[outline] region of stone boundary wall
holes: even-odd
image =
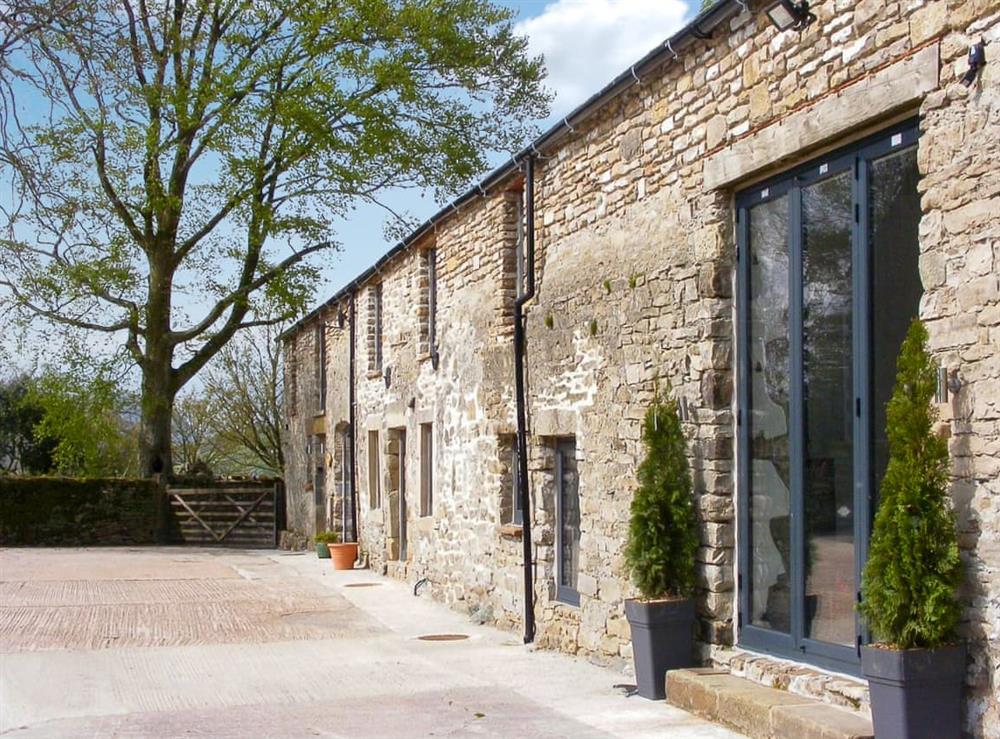
[[[162,508],[162,488],[152,480],[0,477],[0,546],[55,546],[140,545],[157,544]]]

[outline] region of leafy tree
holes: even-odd
[[[39,317],[72,330],[120,336],[141,376],[141,470],[145,474],[171,470],[171,413],[176,395],[239,330],[266,322],[257,311],[267,304],[279,321],[300,311],[309,299],[317,275],[308,258],[336,245],[329,225],[360,201],[375,201],[385,186],[435,187],[451,193],[486,166],[486,151],[516,149],[529,133],[527,121],[544,116],[548,102],[541,88],[542,61],[527,57],[527,41],[513,34],[511,11],[480,0],[304,0],[73,0],[54,15],[29,2],[18,17],[18,52],[6,57],[5,73],[18,78],[6,91],[25,114],[3,118],[1,181],[12,195],[0,203],[7,221],[0,243],[0,299],[17,305],[25,321]]]
[[[226,455],[225,450],[221,447],[213,423],[215,411],[208,399],[192,392],[185,392],[178,396],[174,404],[172,425],[173,439],[172,448],[175,471],[185,474],[197,469],[209,469],[216,473],[223,473],[222,462]]]
[[[138,467],[136,427],[128,418],[129,399],[115,378],[100,375],[84,378],[79,374],[49,370],[33,382],[26,398],[31,404],[42,409],[43,413],[34,430],[36,439],[53,443],[52,459],[54,472],[70,476],[97,477],[122,477],[136,474]]]
[[[34,430],[44,417],[44,409],[33,399],[28,398],[31,381],[27,375],[20,375],[0,382],[0,470],[13,473],[42,474],[49,472],[53,464],[52,456],[56,441],[51,439],[36,439]]]
[[[208,368],[204,391],[213,411],[209,423],[218,441],[228,452],[229,465],[244,469],[248,467],[267,474],[282,476],[284,471],[282,436],[284,423],[282,414],[283,374],[281,343],[277,340],[283,329],[282,324],[253,328],[225,347]]]
[[[926,348],[927,330],[917,319],[911,325],[898,357],[895,389],[887,407],[888,465],[880,487],[880,499],[873,527],[869,557],[863,573],[860,612],[878,639],[901,649],[938,647],[954,641],[961,610],[955,593],[962,576],[954,519],[948,505],[949,465],[947,442],[932,432],[938,411],[931,403],[936,387],[936,369]]]
[[[664,402],[658,392],[645,416],[642,434],[646,455],[638,469],[638,486],[632,502],[628,539],[625,550],[626,566],[644,598],[688,595],[693,591],[695,580],[695,556],[698,544],[697,524],[693,504],[691,477],[686,452],[686,444],[675,400]]]

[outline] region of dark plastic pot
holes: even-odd
[[[657,700],[665,698],[665,674],[669,670],[694,666],[693,649],[693,638],[695,615],[695,605],[693,599],[647,601],[630,599],[625,601],[625,613],[631,627],[633,652],[638,694],[644,698]]]
[[[318,558],[329,559],[331,556],[327,543],[323,542],[316,542],[315,545],[315,550]]]
[[[966,671],[964,644],[934,649],[897,650],[867,646],[862,647],[862,672],[869,683],[873,721],[876,739],[956,739],[961,736],[962,688]]]

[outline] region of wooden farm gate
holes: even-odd
[[[277,546],[278,533],[283,527],[283,487],[281,482],[270,481],[263,483],[246,481],[208,483],[203,487],[194,485],[168,486],[166,491],[169,508],[171,539],[175,543],[198,545],[213,545],[256,548],[268,548]]]

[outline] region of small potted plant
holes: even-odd
[[[875,736],[904,739],[957,737],[961,735],[962,688],[965,672],[965,647],[956,634],[961,611],[956,592],[962,577],[954,518],[948,504],[949,463],[947,442],[932,431],[938,413],[931,403],[936,387],[936,369],[926,349],[927,331],[919,321],[913,321],[898,357],[895,389],[886,409],[889,458],[881,486],[868,559],[863,574],[860,613],[879,642],[862,648],[862,671],[869,682]]]
[[[634,664],[639,695],[649,699],[665,698],[665,674],[668,670],[692,666],[695,605],[692,596],[695,580],[695,556],[698,543],[697,525],[692,497],[692,483],[686,452],[686,443],[675,401],[663,401],[658,391],[645,416],[642,433],[646,454],[638,469],[638,486],[632,502],[628,539],[625,551],[626,566],[642,597],[625,601],[625,612],[631,627]]]
[[[314,538],[315,548],[318,558],[327,559],[331,558],[330,550],[328,546],[329,543],[335,543],[339,541],[339,537],[335,532],[329,531],[317,532]]]
[[[337,570],[349,570],[354,568],[354,564],[358,556],[358,544],[355,542],[339,542],[339,536],[331,532],[331,537],[327,544],[333,568]]]

